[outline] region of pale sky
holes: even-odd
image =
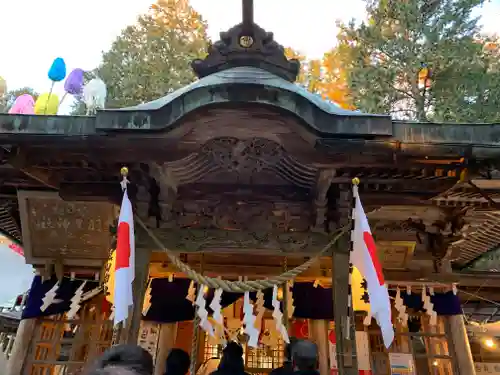
[[[68,72],[76,67],[88,70],[95,68],[100,62],[101,51],[109,49],[110,45],[124,27],[134,22],[139,13],[145,12],[154,0],[26,0],[22,1],[10,0],[0,0],[0,76],[5,78],[10,89],[26,86],[30,86],[39,92],[47,92],[51,86],[46,74],[55,57],[63,57],[67,64]],[[277,41],[285,46],[290,46],[311,57],[318,57],[334,45],[337,33],[335,23],[337,19],[347,21],[352,18],[360,19],[364,18],[364,6],[362,0],[254,0],[256,22],[269,31],[273,31]],[[192,4],[208,22],[210,38],[217,40],[220,31],[224,31],[241,21],[241,0],[191,0]],[[500,33],[500,23],[494,20],[500,15],[500,0],[491,0],[480,12],[483,17],[482,21],[487,31]],[[62,94],[62,83],[57,85],[55,91]]]
[[[0,307],[7,307],[9,301],[26,292],[30,287],[33,279],[34,273],[32,266],[25,264],[24,257],[18,254],[9,248],[10,241],[2,235],[0,235]]]

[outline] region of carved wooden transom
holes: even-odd
[[[257,138],[246,140],[241,140],[231,137],[215,139],[205,145],[202,150],[203,153],[222,169],[240,174],[260,172],[266,168],[274,168],[283,156],[283,150],[279,144],[267,139]]]
[[[167,186],[176,190],[179,186],[202,181],[222,183],[233,183],[252,184],[259,175],[267,180],[273,175],[281,180],[281,184],[290,184],[307,189],[311,189],[315,186],[318,170],[314,167],[303,164],[289,154],[275,141],[263,138],[239,139],[235,137],[221,137],[212,139],[204,144],[199,152],[191,154],[184,158],[173,162],[157,163],[151,163],[151,173],[161,186]]]

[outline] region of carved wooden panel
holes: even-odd
[[[41,264],[52,261],[61,261],[65,264],[84,266],[100,266],[107,259],[111,238],[109,230],[110,225],[116,216],[116,209],[114,205],[103,202],[68,202],[61,199],[57,193],[29,191],[20,191],[18,195],[23,233],[23,239],[26,262],[33,264]]]
[[[269,179],[274,179],[282,184],[287,182],[300,187],[310,189],[315,185],[317,172],[317,168],[301,161],[288,152],[277,142],[261,137],[247,139],[232,137],[221,137],[210,139],[201,148],[181,159],[168,162],[150,164],[151,173],[161,185],[171,187],[175,189],[180,186],[201,181],[221,183],[253,184],[257,182],[264,184],[269,184]]]
[[[270,231],[285,232],[303,232],[308,231],[313,223],[313,212],[308,202],[291,202],[267,200],[263,201],[253,201],[244,196],[231,196],[221,198],[220,194],[216,196],[207,196],[202,200],[193,201],[189,200],[179,200],[174,203],[171,211],[161,216],[165,220],[160,226],[168,228],[222,229],[232,231],[245,231],[266,232]]]
[[[383,269],[405,269],[410,261],[414,251],[417,242],[403,241],[377,241],[377,249],[379,257],[382,263]]]
[[[240,252],[245,253],[261,250],[265,253],[287,254],[308,254],[311,256],[316,255],[322,248],[328,244],[331,239],[327,235],[320,233],[314,233],[310,232],[306,233],[292,232],[286,233],[263,231],[239,231],[211,229],[194,229],[187,228],[183,229],[158,229],[154,230],[155,233],[165,246],[175,251],[184,252],[200,252],[207,251],[230,252]],[[142,244],[140,236],[138,246],[147,246],[146,241]]]

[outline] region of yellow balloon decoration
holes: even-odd
[[[53,93],[49,94],[50,93],[44,93],[39,96],[35,104],[34,112],[38,115],[57,115],[59,104],[59,100],[58,96]]]
[[[353,303],[353,307],[354,311],[370,311],[370,307],[369,303],[364,302],[362,298],[366,290],[362,286],[363,278],[361,274],[357,268],[353,267],[353,271],[351,277],[351,287]]]
[[[0,96],[3,96],[7,91],[7,84],[4,78],[0,76]]]
[[[108,269],[107,274],[107,281],[105,287],[106,285],[107,292],[106,299],[110,304],[114,304],[114,296],[115,276],[116,254],[116,250],[113,250],[113,251],[106,267]]]

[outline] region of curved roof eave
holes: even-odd
[[[119,109],[109,109],[99,112],[98,116],[106,117],[111,114],[118,114],[123,117],[126,113],[149,112],[154,112],[166,107],[175,106],[177,102],[182,107],[181,111],[175,109],[176,116],[170,118],[164,126],[168,126],[190,112],[204,106],[220,102],[238,101],[229,96],[208,95],[212,90],[228,88],[237,85],[252,85],[263,87],[268,90],[275,90],[285,94],[285,96],[270,99],[268,95],[261,97],[257,94],[251,99],[244,98],[239,101],[255,102],[275,106],[294,113],[305,121],[309,126],[322,133],[337,133],[329,130],[333,116],[339,121],[345,118],[346,126],[353,121],[357,122],[364,120],[371,124],[369,128],[375,127],[384,134],[392,125],[390,116],[364,113],[357,111],[346,110],[333,103],[323,100],[320,96],[309,92],[305,88],[290,82],[262,69],[251,67],[235,67],[207,76],[163,97],[150,102]],[[301,106],[298,102],[307,103]],[[207,93],[205,98],[201,93]]]

